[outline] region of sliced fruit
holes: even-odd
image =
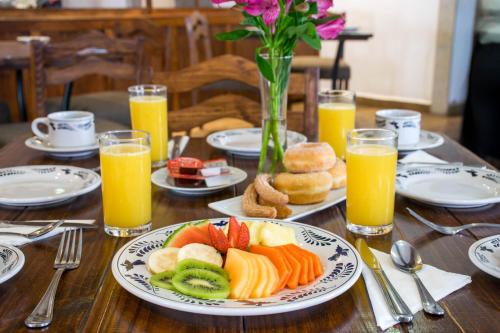
[[[304,285],[308,284],[309,280],[308,269],[308,260],[304,257],[296,254],[285,246],[281,246],[281,248],[291,256],[296,258],[295,259],[299,262],[300,267],[299,284],[300,285]]]
[[[288,254],[283,248],[279,247],[276,248],[283,254],[283,255],[285,259],[290,267],[292,271],[286,285],[287,285],[288,288],[293,289],[297,288],[297,287],[299,283],[299,278],[301,270],[301,267],[299,261],[293,256]]]
[[[289,227],[281,226],[277,224],[273,223],[264,223],[264,225],[260,231],[260,235],[259,244],[267,246],[279,246],[289,244],[296,244],[295,232],[293,228]]]
[[[260,254],[265,256],[270,259],[273,264],[277,270],[279,277],[279,282],[276,290],[274,291],[276,292],[282,289],[286,286],[288,279],[292,272],[291,268],[289,268],[288,263],[285,259],[283,255],[278,249],[270,247],[258,245],[252,245],[250,248],[250,252]]]
[[[186,224],[177,229],[175,232],[168,237],[163,246],[164,247],[173,247],[180,248],[188,244],[193,243],[198,243],[210,245],[210,239],[208,235],[204,233],[201,229],[189,224]]]
[[[229,218],[228,229],[227,238],[229,243],[229,247],[236,248],[234,247],[239,248],[237,245],[240,231],[240,225],[236,219],[236,218],[232,216]]]
[[[249,261],[253,262],[253,269],[255,273],[256,278],[254,284],[249,288],[251,289],[249,297],[252,298],[258,298],[263,297],[266,286],[269,282],[269,278],[266,265],[263,259],[264,257],[260,255],[256,254],[248,253],[247,251],[247,256]]]
[[[314,275],[315,278],[322,275],[324,271],[320,260],[319,256],[312,252],[302,248],[296,245],[287,245],[290,247],[300,251],[305,255],[309,256],[311,258]]]
[[[210,239],[211,244],[219,251],[222,253],[226,253],[229,247],[229,243],[227,238],[222,230],[217,228],[213,225],[211,224],[210,223],[208,227]]]
[[[150,281],[151,285],[156,286],[163,289],[171,290],[175,290],[175,289],[172,283],[172,279],[175,274],[175,271],[165,271],[160,273],[152,275],[150,279]]]
[[[204,221],[200,221],[192,224],[202,231],[209,239],[209,235],[208,228],[209,224],[211,224],[210,221],[211,220],[202,220]]]
[[[249,244],[252,245],[256,245],[260,244],[260,234],[262,227],[266,224],[265,222],[261,222],[247,221],[248,222],[244,222],[247,226],[249,230],[250,237]]]
[[[235,247],[241,250],[246,250],[249,244],[250,238],[249,230],[245,223],[242,223],[239,230],[238,237],[237,241],[234,247]]]
[[[306,251],[299,247],[293,244],[288,244],[284,246],[284,247],[288,249],[296,258],[302,258],[306,260],[307,264],[307,277],[309,283],[315,279],[314,268],[314,260],[309,251]]]
[[[234,249],[242,253],[243,260],[247,261],[250,268],[247,278],[247,284],[245,288],[242,293],[241,298],[245,299],[250,298],[253,291],[255,289],[258,282],[260,272],[258,268],[258,263],[252,258],[250,253],[248,252],[237,249]]]
[[[228,298],[230,291],[230,286],[228,281],[221,275],[204,269],[187,269],[175,274],[172,279],[172,284],[176,290],[186,295],[203,299],[213,299]]]
[[[272,263],[267,257],[262,255],[254,254],[254,255],[259,257],[264,270],[266,271],[266,279],[262,293],[259,297],[267,297],[274,293],[277,289],[279,282],[279,277],[276,269]]]
[[[230,248],[227,253],[226,258],[224,269],[228,272],[230,279],[230,298],[236,299],[241,298],[247,288],[249,280],[250,272],[253,268],[248,260],[244,256],[244,251],[238,250],[239,249]]]
[[[204,244],[195,243],[191,243],[182,247],[179,251],[177,257],[177,261],[179,262],[185,259],[195,259],[209,263],[210,263],[219,267],[222,267],[223,261],[221,254],[214,247]]]
[[[188,269],[194,269],[192,268],[200,269],[204,269],[222,275],[224,278],[229,279],[228,273],[223,269],[219,266],[214,265],[210,263],[202,261],[195,259],[185,259],[177,263],[175,270],[178,272]]]
[[[154,274],[160,273],[166,271],[171,271],[175,270],[175,267],[177,263],[177,258],[179,250],[178,248],[167,247],[169,248],[164,248],[157,250],[153,252],[149,255],[146,264],[146,268]]]

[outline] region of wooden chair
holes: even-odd
[[[75,108],[70,102],[72,83],[76,80],[87,75],[96,74],[118,80],[130,80],[132,84],[141,82],[143,50],[143,38],[129,39],[121,39],[111,38],[98,31],[92,31],[67,42],[43,44],[39,42],[32,42],[31,70],[32,75],[31,84],[32,97],[36,112],[30,117],[43,116],[47,114],[46,105],[47,100],[45,96],[47,85],[66,85],[61,109]],[[108,92],[101,92],[77,96],[82,102],[86,96],[92,101],[97,101],[101,104],[93,109],[91,103],[84,107],[104,118],[117,121],[129,118],[128,111],[128,100],[126,92],[120,92],[116,99],[118,109],[112,111],[118,113],[111,116],[111,111],[106,105],[106,98],[113,99],[113,95]],[[125,105],[127,110],[122,110]]]
[[[209,25],[206,17],[198,11],[194,11],[191,15],[185,17],[185,25],[189,47],[190,65],[194,65],[200,62],[200,51],[198,45],[201,41],[203,47],[204,57],[205,60],[212,58],[211,36],[209,30]]]
[[[210,59],[204,62],[173,72],[154,73],[153,83],[167,85],[170,96],[183,93],[187,93],[213,83],[223,81],[229,81],[243,83],[253,88],[257,97],[259,92],[259,73],[255,63],[244,58],[228,54]],[[261,123],[261,105],[254,99],[233,93],[229,89],[224,93],[213,96],[196,104],[180,109],[175,109],[169,112],[169,131],[185,131],[189,129],[220,118],[227,117],[242,119],[260,127]],[[319,73],[317,68],[307,68],[304,74],[292,73],[289,86],[289,101],[301,99],[304,105],[303,110],[297,111],[288,110],[288,128],[302,132],[311,139],[315,138],[317,130],[317,100]]]

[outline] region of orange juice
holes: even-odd
[[[104,221],[107,226],[122,228],[131,228],[140,226],[151,222],[151,152],[148,146],[136,144],[121,144],[101,147],[100,154],[104,217]]]
[[[349,223],[362,226],[382,226],[392,224],[394,212],[396,168],[397,164],[397,150],[390,146],[366,144],[366,145],[356,145],[348,147],[346,155],[347,173],[347,219]]]
[[[153,162],[165,161],[167,159],[168,147],[167,114],[167,99],[163,96],[134,96],[129,99],[130,104],[132,128],[135,130],[142,130],[147,132],[150,134],[151,146],[151,158]]]
[[[353,129],[355,125],[355,105],[347,103],[323,103],[319,105],[318,117],[319,115],[319,141],[326,142],[330,144],[339,158],[345,158],[346,140],[347,132]]]

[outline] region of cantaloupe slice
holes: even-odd
[[[270,259],[273,264],[277,270],[279,277],[279,282],[276,289],[273,293],[281,290],[285,287],[289,277],[291,275],[292,271],[288,263],[285,259],[283,255],[278,249],[271,247],[256,245],[252,245],[250,248],[250,252],[260,254],[265,256]]]
[[[262,260],[264,265],[267,269],[268,276],[268,280],[266,284],[266,287],[262,296],[260,297],[268,297],[277,291],[280,284],[280,278],[277,269],[269,258],[265,256],[261,256],[261,260]]]
[[[303,249],[293,244],[289,244],[284,246],[297,258],[303,258],[307,260],[308,274],[308,282],[312,282],[315,278],[314,269],[314,260],[310,252]]]
[[[252,293],[256,286],[259,282],[260,270],[258,263],[253,258],[251,253],[242,250],[238,250],[242,255],[242,259],[248,263],[250,269],[247,278],[248,278],[247,285],[242,293],[241,298],[245,299],[250,298]]]
[[[290,256],[296,259],[299,263],[300,270],[299,281],[299,285],[304,285],[308,284],[309,280],[308,273],[308,260],[304,257],[296,254],[288,248],[285,246],[281,246],[282,249]]]
[[[252,269],[248,260],[244,256],[243,251],[237,250],[239,249],[230,248],[227,253],[225,262],[224,269],[228,272],[230,280],[230,293],[229,297],[235,299],[241,298],[245,298],[244,296],[249,284],[249,277],[251,273]]]
[[[250,294],[250,298],[258,298],[263,297],[269,278],[268,275],[268,270],[263,259],[264,257],[258,254],[248,253],[250,259],[254,262],[255,268],[258,273],[258,278],[257,276],[256,282]]]
[[[297,259],[296,260],[294,256],[288,254],[282,247],[276,247],[283,255],[284,259],[286,260],[288,264],[291,269],[291,273],[287,282],[286,285],[288,288],[293,289],[297,288],[299,282],[299,278],[301,270],[301,268],[300,264]]]

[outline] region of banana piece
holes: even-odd
[[[179,262],[185,259],[191,258],[213,264],[219,267],[222,267],[223,261],[221,254],[213,247],[208,245],[197,243],[192,243],[184,246],[180,249],[177,255],[177,261]]]
[[[178,248],[166,247],[168,248],[163,248],[155,251],[150,254],[147,260],[146,267],[154,274],[155,274],[170,270],[174,270],[177,263],[177,258],[179,250]]]

